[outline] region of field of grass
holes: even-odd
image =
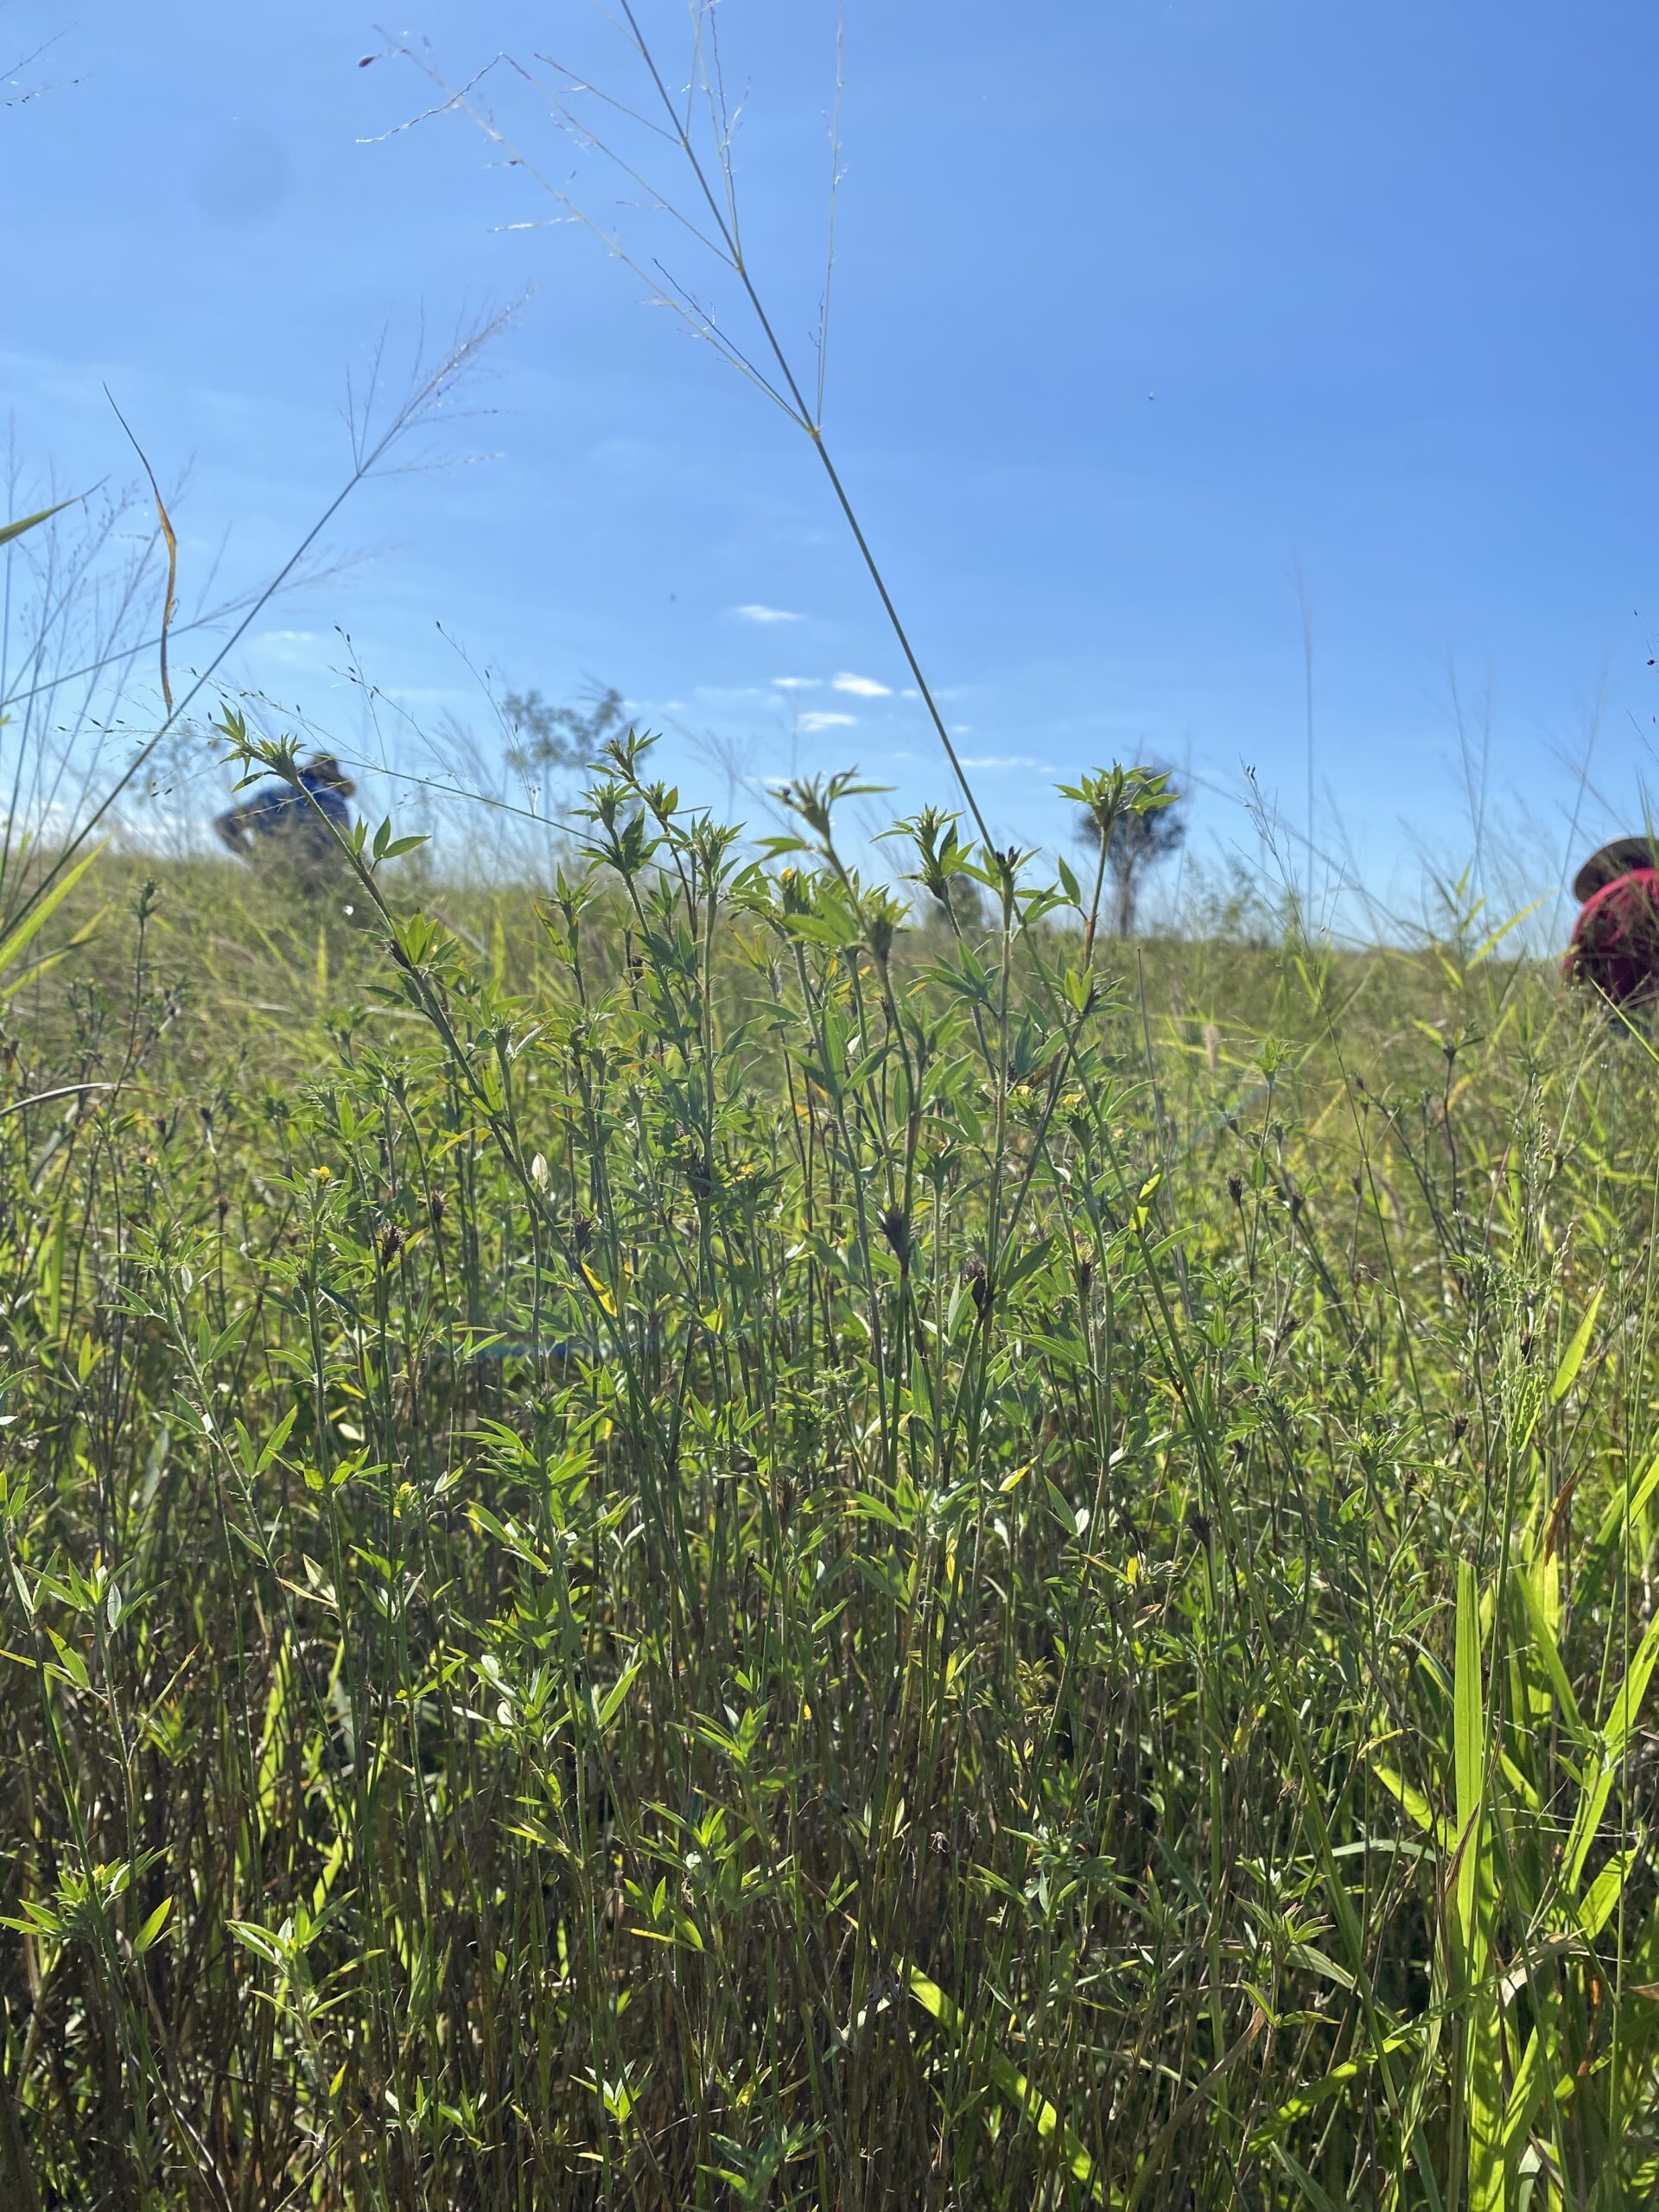
[[[1615,1034],[1503,941],[1345,954],[1306,941],[1112,944],[1038,865],[979,853],[978,903],[938,897],[960,854],[934,821],[886,847],[910,914],[842,861],[829,792],[800,793],[801,848],[766,860],[678,803],[625,743],[590,794],[590,842],[549,893],[425,890],[365,861],[308,907],[219,865],[98,861],[0,982],[0,1299],[3,1299],[0,2203],[9,2207],[731,2208],[1646,2207],[1659,2199],[1659,1743],[1651,1728],[1659,1377],[1659,1081],[1645,1044]]]

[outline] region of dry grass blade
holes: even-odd
[[[167,573],[158,641],[160,680],[166,712],[170,716],[174,709],[168,665],[169,635],[176,608],[178,553],[176,535],[149,461],[106,385],[105,393],[143,470],[150,489],[167,553]]]

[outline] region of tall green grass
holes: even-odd
[[[1090,890],[923,817],[905,827],[902,898],[860,879],[836,845],[837,785],[791,794],[800,836],[756,861],[732,829],[683,807],[632,739],[613,746],[552,896],[399,899],[371,840],[317,910],[232,908],[226,869],[177,868],[139,887],[107,855],[51,918],[31,957],[112,902],[96,937],[12,991],[0,1080],[0,1295],[5,1299],[2,2198],[22,2206],[1641,2206],[1659,2194],[1659,1911],[1654,1876],[1655,1088],[1651,1063],[1499,945],[1345,956],[1309,943],[1122,946],[1090,927]],[[1097,806],[1135,804],[1134,779],[1090,785]]]

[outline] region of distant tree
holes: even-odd
[[[1111,884],[1114,933],[1122,939],[1133,936],[1139,899],[1149,873],[1185,844],[1188,824],[1186,796],[1169,788],[1170,770],[1146,766],[1113,770],[1109,777],[1091,779],[1077,796],[1087,796],[1077,818],[1078,840],[1097,855],[1104,839],[1104,871]]]
[[[538,690],[505,692],[500,702],[501,711],[512,734],[507,753],[509,766],[524,776],[586,767],[594,758],[603,742],[625,721],[622,695],[612,686],[596,694],[585,707],[548,705]]]
[[[963,931],[982,931],[988,926],[987,903],[983,889],[976,881],[966,874],[956,874],[949,879],[945,891],[945,899],[957,926]]]

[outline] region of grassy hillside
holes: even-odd
[[[1659,2194],[1659,1889],[1653,1872],[1656,1098],[1653,1058],[1505,953],[1094,942],[1041,873],[986,857],[972,925],[915,881],[909,923],[837,857],[828,793],[806,798],[800,849],[751,867],[726,831],[677,812],[625,747],[592,798],[593,848],[545,901],[346,876],[315,902],[264,894],[228,867],[93,870],[29,952],[98,926],[10,1000],[0,1085],[0,1296],[5,1299],[0,2196],[7,2205],[422,2207],[1642,2206]],[[944,887],[954,850],[928,822],[893,861]]]

